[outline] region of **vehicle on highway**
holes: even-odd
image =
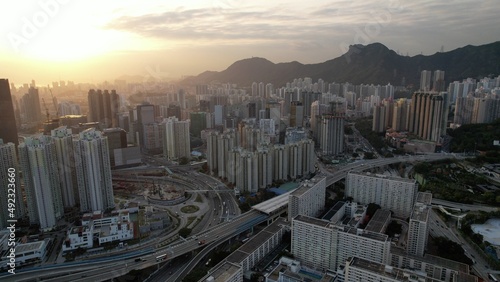
[[[146,259],[142,258],[137,258],[136,257],[135,262],[146,261]]]
[[[205,240],[200,240],[198,243],[198,245],[201,245],[205,244]]]
[[[494,282],[499,281],[490,273],[488,273],[488,277],[490,280],[491,281],[496,281]]]
[[[156,259],[157,262],[162,261],[167,258],[167,255],[165,254],[159,256],[157,256]]]

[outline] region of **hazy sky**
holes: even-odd
[[[361,1],[295,1],[190,0],[180,1],[110,1],[88,0],[84,1],[52,0],[24,1],[8,0],[2,1],[0,33],[0,77],[5,77],[18,84],[34,79],[41,84],[59,80],[73,80],[77,82],[97,82],[112,80],[121,75],[164,76],[175,77],[197,74],[206,70],[222,70],[237,60],[254,56],[264,57],[274,62],[298,61],[302,63],[317,63],[340,56],[350,44],[379,42],[403,54],[433,54],[443,47],[447,51],[470,44],[480,45],[500,40],[500,5],[495,1],[444,0],[436,1],[421,0],[417,1],[402,0],[386,1],[365,0]]]

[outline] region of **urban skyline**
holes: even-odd
[[[496,281],[500,274],[500,74],[497,60],[500,56],[499,6],[492,2],[422,0],[414,3],[402,0],[350,2],[343,0],[256,2],[244,3],[240,0],[194,0],[188,3],[161,2],[157,0],[77,3],[64,0],[42,0],[24,5],[8,0],[1,14],[6,24],[1,26],[0,59],[4,63],[0,80],[0,281],[105,281],[129,278],[139,281],[300,282]]]

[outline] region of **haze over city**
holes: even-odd
[[[498,12],[500,8],[494,1],[421,1],[417,2],[401,1],[364,1],[360,2],[340,1],[318,1],[307,3],[300,1],[260,1],[246,2],[239,0],[213,0],[211,1],[168,2],[160,1],[128,1],[112,2],[92,1],[79,2],[61,1],[8,1],[0,13],[2,20],[0,46],[0,59],[4,63],[0,77],[9,77],[11,82],[21,84],[35,79],[42,84],[61,79],[96,83],[106,80],[112,80],[122,75],[148,75],[147,68],[158,69],[163,77],[178,78],[187,75],[195,75],[206,70],[223,70],[236,60],[252,57],[263,57],[275,62],[298,61],[302,63],[318,63],[343,55],[350,44],[380,42],[403,55],[433,54],[443,49],[447,51],[470,44],[479,45],[495,41],[500,37]]]

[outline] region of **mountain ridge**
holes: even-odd
[[[324,62],[309,64],[303,64],[297,61],[274,63],[265,58],[258,57],[246,58],[233,63],[223,71],[205,71],[196,76],[192,76],[184,79],[182,84],[200,84],[209,83],[214,81],[235,83],[241,86],[248,87],[254,82],[274,83],[275,87],[280,87],[296,78],[311,77],[315,82],[320,78],[328,82],[349,82],[355,84],[387,84],[400,85],[404,77],[406,85],[413,84],[418,85],[420,80],[420,71],[425,70],[444,70],[446,83],[470,77],[483,77],[493,74],[500,75],[500,41],[477,46],[468,45],[446,52],[440,52],[430,55],[401,56],[381,43],[374,43],[366,45],[351,45],[348,52],[339,57],[328,60]]]

